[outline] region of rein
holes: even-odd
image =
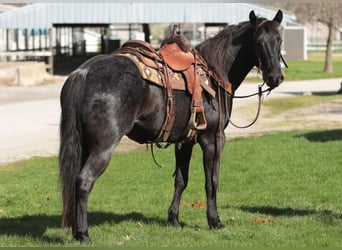
[[[233,98],[240,99],[248,98],[259,95],[259,97],[263,94],[267,92],[270,92],[266,95],[270,95],[268,94],[274,89],[270,87],[264,90],[262,90],[263,85],[264,87],[265,81],[263,84],[259,85],[258,86],[258,92],[252,94],[239,96],[231,95]],[[230,95],[229,93],[226,94]]]
[[[242,96],[236,96],[232,95],[230,96],[234,99],[235,98],[242,99],[252,97],[258,95],[258,104],[257,113],[254,119],[250,124],[242,126],[238,125],[235,124],[231,119],[231,112],[229,112],[228,119],[228,120],[233,126],[237,128],[242,129],[248,128],[255,124],[259,117],[261,109],[261,105],[263,98],[263,94],[267,92],[268,92],[268,96],[272,89],[274,88],[269,87],[268,89],[264,90],[262,90],[263,85],[264,87],[265,81],[263,84],[259,85],[258,86],[258,92],[253,94]],[[229,92],[228,95],[230,95]],[[227,106],[227,103],[226,104]]]

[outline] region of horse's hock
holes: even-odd
[[[38,62],[30,61],[28,62],[0,62],[0,85],[15,86],[31,86],[41,84],[45,81],[52,77],[48,74],[46,70],[46,66],[44,62]]]

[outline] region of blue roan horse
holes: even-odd
[[[87,209],[88,197],[96,180],[106,169],[109,163],[114,149],[124,135],[135,141],[142,143],[153,142],[160,132],[166,115],[165,89],[143,79],[136,65],[128,57],[113,55],[99,55],[87,61],[70,75],[63,86],[60,98],[61,106],[60,143],[59,161],[63,203],[62,225],[72,228],[74,238],[82,242],[90,241],[88,234]],[[264,82],[271,88],[276,87],[284,80],[280,64],[282,40],[278,29],[282,19],[282,13],[279,9],[273,20],[257,17],[251,10],[248,21],[227,27],[215,36],[198,45],[196,49],[206,61],[212,71],[217,73],[224,81],[232,83],[233,94],[223,91],[215,79],[211,79],[210,85],[216,92],[215,98],[203,92],[202,100],[207,120],[207,128],[197,132],[196,140],[185,142],[190,114],[191,97],[187,91],[173,90],[175,109],[175,117],[173,126],[167,142],[179,144],[175,149],[176,164],[174,197],[168,211],[168,223],[174,226],[180,226],[178,215],[181,196],[188,183],[189,164],[194,144],[198,142],[203,152],[203,160],[205,175],[205,186],[207,202],[207,217],[209,228],[220,229],[224,227],[217,212],[216,198],[218,183],[218,174],[221,152],[225,143],[224,129],[227,127],[232,106],[232,96],[253,66],[261,68]]]

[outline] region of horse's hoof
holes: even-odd
[[[175,228],[182,228],[182,226],[179,222],[175,223],[172,223],[168,222],[168,226],[169,225]]]
[[[217,224],[216,222],[216,225],[209,225],[209,228],[212,229],[218,230],[226,228],[225,227],[225,226],[220,220]]]
[[[168,219],[168,225],[169,225],[176,228],[182,228],[182,226],[177,219]]]
[[[91,244],[92,242],[90,238],[86,236],[84,236],[78,239],[79,240],[81,244]]]
[[[224,229],[225,227],[226,226],[222,223],[220,221],[215,229],[220,230],[220,229]]]
[[[75,236],[76,241],[77,239],[81,244],[85,243],[83,244],[91,244],[92,242],[88,235],[84,234],[79,234]]]

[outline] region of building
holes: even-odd
[[[0,25],[3,41],[0,47],[0,60],[45,60],[51,73],[59,65],[69,69],[74,67],[67,64],[74,60],[78,64],[97,53],[109,53],[128,39],[147,39],[151,36],[147,25],[164,28],[169,24],[179,24],[182,33],[190,38],[195,43],[201,41],[214,32],[218,31],[222,26],[248,20],[249,12],[253,9],[257,15],[272,19],[278,10],[257,4],[237,3],[35,3],[0,14]],[[293,44],[287,47],[287,27],[295,27],[304,36],[304,28],[295,22],[295,17],[292,13],[285,11],[282,24],[284,35],[284,49],[286,56],[290,54]],[[296,55],[300,54],[301,59],[305,59],[304,42],[295,44]],[[158,47],[158,40],[154,45]],[[298,32],[294,35],[298,38]],[[298,48],[302,49],[298,53]]]

